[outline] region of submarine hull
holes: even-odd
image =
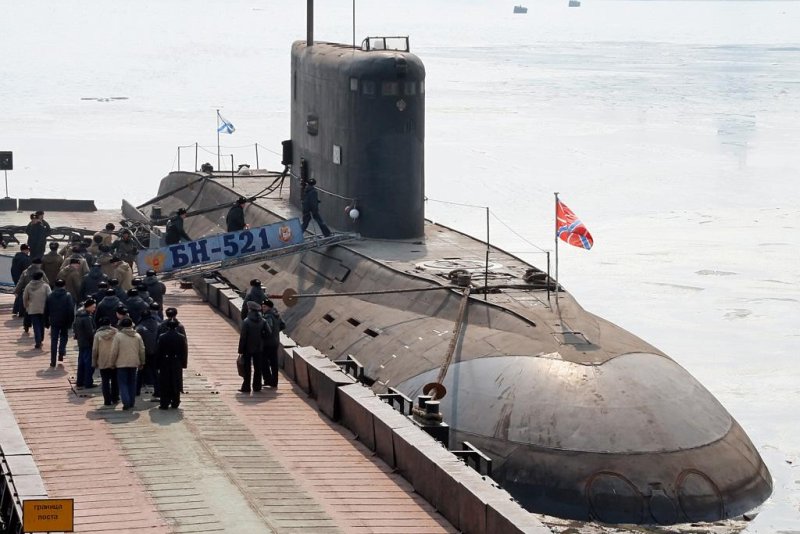
[[[495,462],[493,477],[530,511],[570,518],[639,523],[671,523],[731,518],[761,503],[772,491],[772,480],[758,452],[734,419],[698,381],[662,352],[628,332],[582,309],[567,292],[559,292],[559,312],[547,303],[544,290],[500,290],[484,297],[470,298],[465,324],[444,382],[449,394],[441,401],[445,421],[452,427],[452,446],[465,439],[482,448]],[[460,291],[449,289],[411,293],[356,296],[330,296],[340,293],[431,287],[450,283],[437,262],[452,264],[456,250],[463,256],[483,246],[477,241],[439,225],[425,223],[425,239],[410,241],[365,240],[225,270],[224,277],[243,290],[254,277],[262,280],[269,293],[279,294],[289,286],[308,296],[323,293],[328,297],[302,298],[295,307],[282,309],[289,333],[300,344],[313,345],[333,360],[352,355],[363,363],[377,393],[394,386],[410,396],[417,395],[425,383],[434,381],[445,359],[462,297]],[[241,194],[210,180],[183,189],[159,202],[166,211],[192,203],[196,209],[226,206]],[[246,211],[250,225],[266,224],[297,214],[287,202],[263,200]],[[493,277],[520,278],[531,266],[500,250],[492,248]],[[220,232],[218,211],[185,220],[191,236]],[[174,172],[162,182],[161,194],[197,180],[198,174]]]

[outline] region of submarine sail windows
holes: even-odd
[[[358,79],[354,77],[350,77],[350,90],[354,92],[358,92]]]
[[[399,92],[398,82],[382,82],[382,96],[397,96]]]
[[[416,93],[416,85],[414,81],[405,81],[403,87],[404,91],[404,95],[409,96],[415,95]]]

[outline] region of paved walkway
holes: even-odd
[[[457,532],[427,503],[414,493],[410,485],[379,460],[345,429],[328,421],[300,389],[283,379],[278,389],[247,395],[236,391],[242,383],[235,370],[235,348],[239,336],[235,328],[194,294],[171,285],[167,305],[176,306],[189,336],[190,358],[180,410],[160,411],[144,392],[131,412],[104,407],[98,389],[86,395],[72,388],[77,350],[72,340],[63,366],[49,369],[49,339],[45,343],[45,351],[34,350],[32,338],[22,333],[20,320],[10,318],[11,297],[0,296],[0,344],[0,383],[40,470],[50,497],[75,499],[75,532],[113,532],[360,533],[416,533]]]

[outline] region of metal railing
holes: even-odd
[[[490,458],[469,442],[465,441],[461,443],[462,450],[450,450],[453,454],[482,475],[492,477],[492,459]]]
[[[334,363],[338,365],[344,373],[353,376],[358,382],[363,384],[367,382],[365,377],[364,366],[350,354],[344,359],[338,360],[334,360]]]
[[[0,447],[0,534],[21,534],[23,525],[22,520],[22,505],[13,479],[13,475],[7,462],[1,446]]]
[[[388,393],[378,394],[378,398],[385,402],[404,415],[408,416],[411,415],[413,406],[413,400],[398,390],[392,387],[388,388]]]

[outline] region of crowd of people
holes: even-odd
[[[116,232],[113,222],[87,240],[78,236],[62,249],[55,241],[49,243],[49,252],[45,253],[50,230],[42,212],[36,212],[26,230],[29,242],[22,244],[12,261],[11,274],[15,285],[12,315],[21,319],[24,335],[33,334],[34,350],[43,350],[45,330],[49,330],[50,352],[50,367],[54,368],[65,360],[70,332],[77,341],[78,353],[75,385],[78,390],[96,388],[95,375],[98,370],[105,406],[113,406],[122,401],[122,410],[131,410],[144,385],[153,387],[152,400],[160,402],[160,409],[178,408],[182,386],[182,370],[187,367],[188,347],[185,329],[177,319],[177,309],[163,307],[166,287],[151,269],[142,277],[135,277],[133,269],[138,248],[129,231]]]
[[[114,223],[109,223],[88,240],[77,236],[61,249],[56,241],[49,242],[49,252],[45,253],[50,229],[43,212],[36,212],[26,230],[28,241],[13,258],[11,272],[16,287],[12,315],[22,319],[23,332],[27,335],[33,330],[34,350],[43,350],[45,331],[49,329],[51,369],[64,362],[70,331],[78,344],[76,389],[96,388],[95,375],[98,371],[105,406],[114,406],[121,401],[123,411],[133,408],[145,385],[153,387],[152,400],[160,403],[159,409],[178,408],[182,389],[182,370],[187,367],[188,347],[185,329],[177,319],[177,309],[163,307],[166,288],[152,269],[143,277],[133,276],[138,247],[127,228],[117,233]],[[277,388],[279,336],[285,325],[274,305],[262,289],[260,280],[253,279],[240,312],[243,320],[238,349],[240,374],[243,379],[241,393],[260,392],[262,387]],[[167,222],[166,243],[171,244],[191,240],[182,226],[188,210],[182,208]],[[231,208],[226,218],[227,231],[237,231],[247,228],[243,209],[250,200],[240,197]],[[317,219],[327,236],[327,227]]]

